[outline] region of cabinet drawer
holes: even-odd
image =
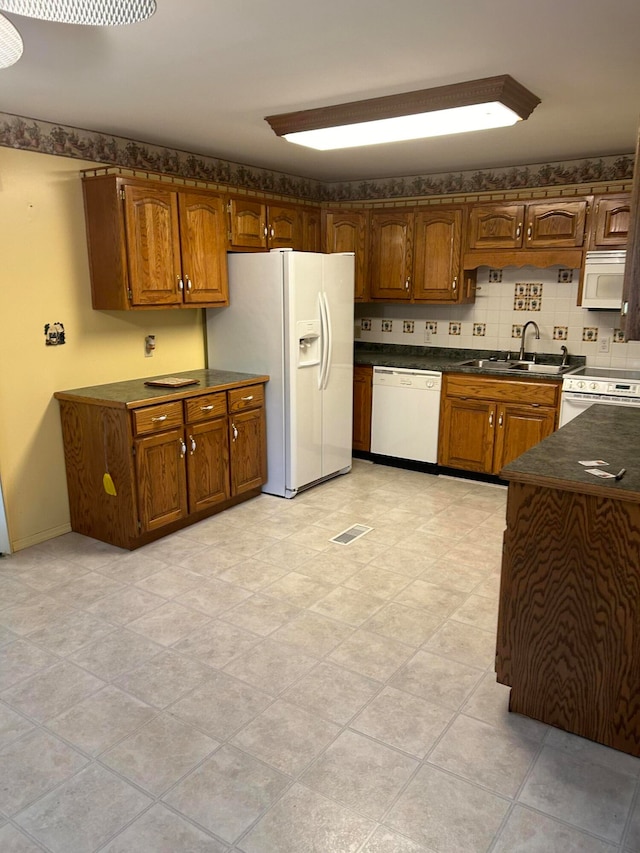
[[[467,374],[462,375],[454,374],[448,374],[445,380],[444,395],[462,398],[470,398],[490,400],[498,402],[508,402],[548,406],[553,407],[557,405],[559,397],[560,383],[551,381],[531,381],[505,378],[501,379],[486,378]]]
[[[182,425],[183,421],[182,401],[173,402],[156,405],[138,409],[133,411],[133,421],[134,431],[136,435],[147,434]]]
[[[227,411],[226,396],[225,392],[219,392],[213,394],[205,395],[185,400],[185,418],[187,423],[194,423],[225,415]]]
[[[264,388],[261,384],[227,391],[228,395],[229,413],[235,413],[264,406]]]

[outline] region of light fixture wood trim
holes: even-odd
[[[526,119],[541,100],[509,75],[501,75],[467,82],[330,106],[264,117],[278,137],[290,133],[364,122],[489,102],[498,101],[516,112],[522,119]]]

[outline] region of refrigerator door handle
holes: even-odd
[[[320,318],[321,340],[321,349],[319,370],[318,377],[318,389],[322,390],[324,386],[324,381],[327,364],[327,348],[328,338],[327,319],[324,301],[324,293],[319,293],[318,297]]]
[[[326,324],[326,335],[327,341],[325,351],[325,364],[323,382],[323,390],[328,386],[329,376],[331,366],[333,345],[333,340],[331,316],[328,299],[327,298],[326,293],[322,293],[322,298],[324,305]]]

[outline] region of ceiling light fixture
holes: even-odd
[[[0,14],[0,68],[6,68],[12,65],[19,59],[23,52],[23,44],[22,39],[17,30],[9,20]]]
[[[0,11],[51,22],[97,26],[115,26],[135,23],[149,18],[156,10],[156,0],[0,0]],[[20,57],[23,51],[22,39],[16,28],[4,15],[0,15],[0,69],[13,65]]]
[[[1,0],[0,11],[52,22],[99,26],[113,26],[135,23],[149,18],[156,10],[155,0]]]
[[[321,150],[327,150],[409,140],[512,125],[527,118],[541,101],[508,74],[468,82],[320,108],[269,116],[265,119],[277,135],[295,143]]]

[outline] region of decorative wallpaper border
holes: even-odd
[[[506,168],[387,178],[362,181],[328,183],[294,176],[279,172],[240,164],[210,156],[164,147],[117,136],[47,122],[0,112],[0,146],[62,156],[127,168],[160,172],[183,178],[218,183],[249,190],[280,194],[311,201],[326,202],[366,201],[538,188],[597,182],[632,180],[634,154],[604,156],[594,159],[516,166]]]

